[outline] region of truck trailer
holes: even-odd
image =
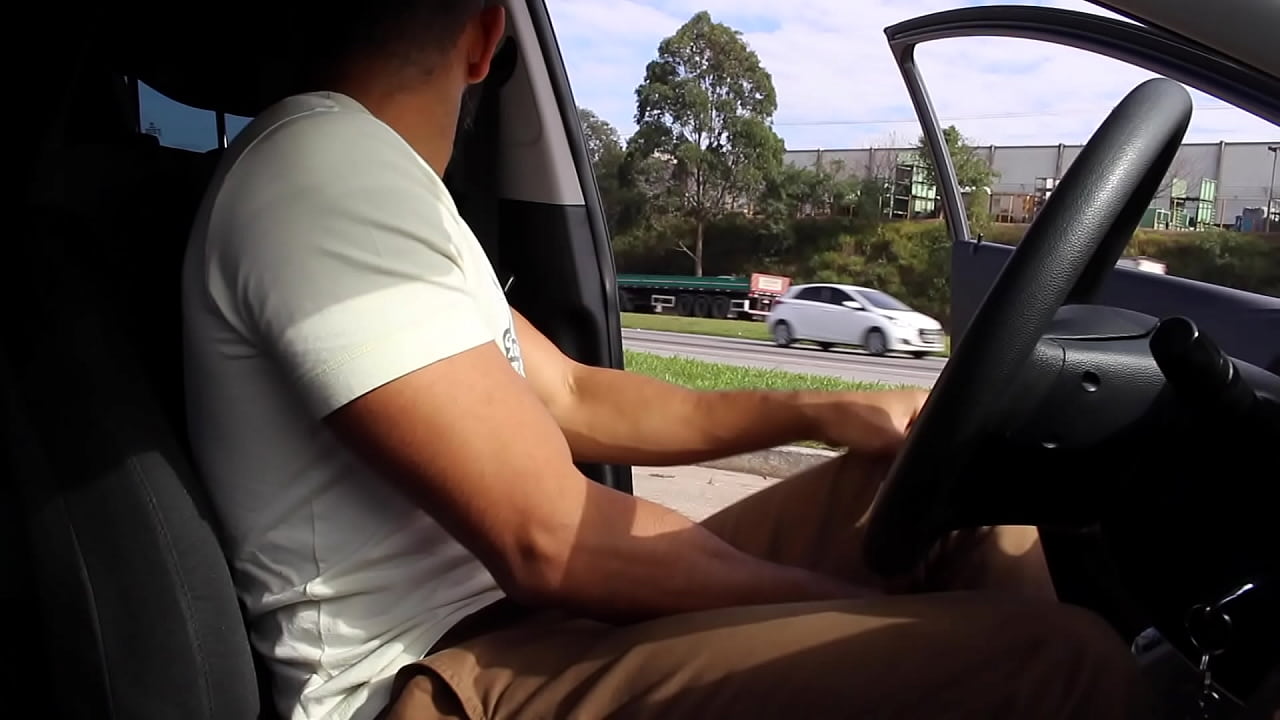
[[[724,319],[761,319],[768,314],[774,301],[790,289],[791,281],[789,277],[763,273],[753,273],[749,276],[727,276],[705,277],[669,275],[622,274],[618,276],[619,300],[622,311]]]

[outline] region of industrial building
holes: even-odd
[[[1147,228],[1174,229],[1215,226],[1249,230],[1264,230],[1269,197],[1272,228],[1280,228],[1280,187],[1276,187],[1276,163],[1280,150],[1280,139],[1270,142],[1228,143],[1190,143],[1182,146],[1143,223]],[[1041,146],[981,146],[975,149],[999,175],[990,191],[991,214],[997,222],[1028,223],[1083,147],[1078,145],[1049,145]],[[788,150],[785,161],[795,166],[837,168],[844,177],[885,179],[888,199],[885,209],[890,215],[915,216],[935,214],[937,206],[932,187],[926,181],[913,148],[866,148],[854,149]]]

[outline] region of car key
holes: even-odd
[[[1199,720],[1213,720],[1222,700],[1213,682],[1211,665],[1212,659],[1228,650],[1233,627],[1230,611],[1232,602],[1250,594],[1256,587],[1254,583],[1245,583],[1211,604],[1196,605],[1188,612],[1185,623],[1189,638],[1201,655],[1198,671],[1201,681],[1198,702]]]

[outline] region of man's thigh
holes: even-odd
[[[1127,650],[1110,629],[1086,613],[1048,602],[966,593],[871,598],[866,600],[735,608],[676,616],[625,626],[543,616],[437,653],[402,673],[388,720],[547,718],[779,718],[791,717],[926,718],[1129,718],[1138,701],[1136,671]]]
[[[864,540],[870,514],[893,459],[846,453],[747,497],[704,520],[701,524],[740,550],[774,562],[811,569],[867,587],[876,587],[893,592],[998,589],[1021,595],[1045,598],[1056,597],[1040,544],[1038,531],[1031,527],[991,527],[955,532],[943,538],[911,577],[880,578],[870,571],[863,557]]]
[[[772,485],[726,507],[702,521],[703,526],[742,551],[777,563],[806,568],[867,586],[877,585],[880,581],[865,565],[860,553],[869,515],[893,458],[875,458],[846,453]]]

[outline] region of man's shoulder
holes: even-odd
[[[410,267],[423,265],[423,251],[454,259],[468,232],[442,182],[399,134],[348,97],[329,93],[313,93],[286,98],[265,110],[246,127],[228,149],[205,199],[205,210],[193,228],[193,270],[203,274],[204,284],[228,308],[240,302],[237,295],[268,277],[276,295],[287,291],[318,296],[387,261]],[[344,273],[344,282],[316,283],[325,274]]]
[[[328,232],[380,223],[392,223],[429,229],[451,226],[452,202],[443,184],[398,133],[348,97],[330,93],[314,93],[285,98],[260,114],[234,141],[210,191],[216,194],[208,220],[214,251],[239,250],[256,254],[289,248],[286,238],[319,238],[323,226]],[[439,232],[430,232],[431,238],[441,240]]]
[[[334,93],[309,93],[284,99],[265,110],[247,126],[228,151],[232,157],[228,169],[237,181],[243,181],[248,174],[272,175],[272,181],[313,183],[318,181],[347,182],[362,169],[419,171],[417,154],[396,132],[349,97]]]

